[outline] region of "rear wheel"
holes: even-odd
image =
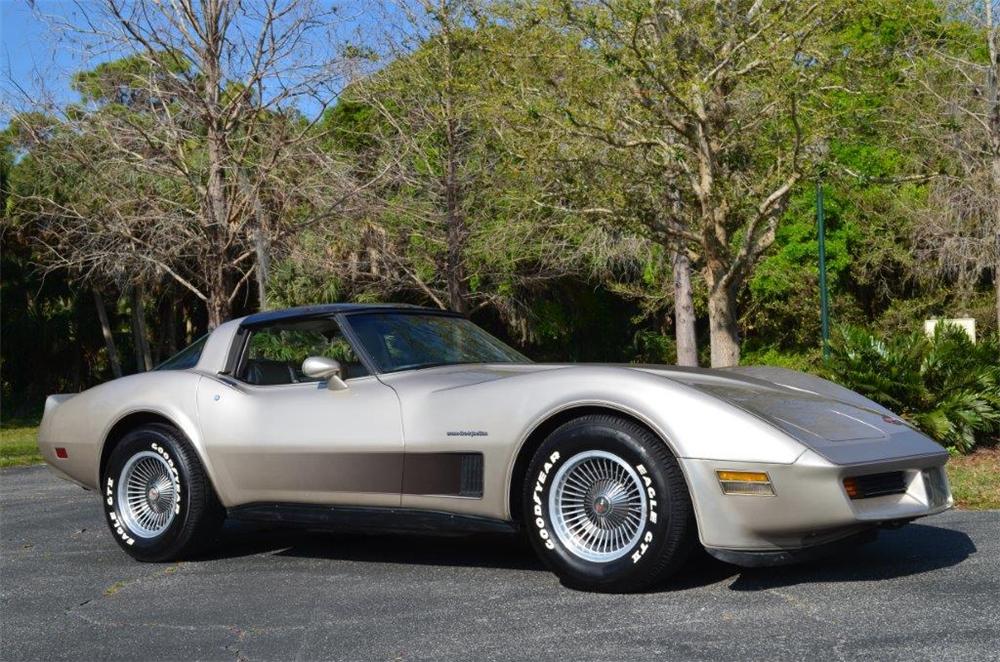
[[[581,589],[614,592],[640,591],[665,579],[685,561],[695,543],[695,525],[690,499],[679,465],[664,443],[645,427],[614,415],[589,415],[570,421],[553,431],[537,451],[529,467],[522,502],[524,506],[523,518],[530,540],[541,558],[557,573],[566,585]]]
[[[102,480],[104,507],[107,522],[115,540],[132,557],[142,561],[166,561],[192,556],[202,549],[215,535],[223,518],[223,512],[197,455],[180,432],[165,424],[149,424],[131,431],[115,446],[108,461]]]

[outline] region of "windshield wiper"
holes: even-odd
[[[478,361],[440,361],[438,362],[430,362],[404,365],[393,369],[391,372],[422,369],[445,366],[478,363]]]

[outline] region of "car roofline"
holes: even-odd
[[[461,317],[460,313],[434,308],[405,304],[380,303],[376,304],[334,303],[298,307],[267,311],[253,314],[243,318],[240,322],[241,328],[250,328],[288,320],[297,320],[328,317],[341,314],[348,315],[376,312],[386,312],[410,314],[431,314]]]

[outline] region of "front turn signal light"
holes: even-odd
[[[716,471],[721,488],[724,494],[731,495],[762,496],[774,496],[775,494],[768,474],[764,472],[726,471]]]

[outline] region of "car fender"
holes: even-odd
[[[509,500],[516,460],[533,431],[557,414],[573,408],[600,407],[620,411],[648,425],[678,458],[724,459],[728,461],[791,464],[805,451],[803,446],[766,422],[711,395],[658,375],[626,367],[606,366],[535,366],[470,368],[458,373],[458,368],[396,376],[388,380],[400,396],[407,452],[439,452],[473,447],[483,450],[486,466],[484,503],[462,505],[463,510],[496,517],[509,518]]]
[[[189,440],[214,483],[214,470],[208,461],[197,413],[197,391],[203,376],[193,371],[156,371],[123,377],[98,386],[67,399],[56,400],[46,412],[39,430],[39,446],[43,456],[56,471],[87,487],[95,488],[100,480],[100,460],[113,429],[129,417],[141,414],[149,414],[166,420],[178,428]],[[56,457],[56,447],[66,448],[67,459]]]

